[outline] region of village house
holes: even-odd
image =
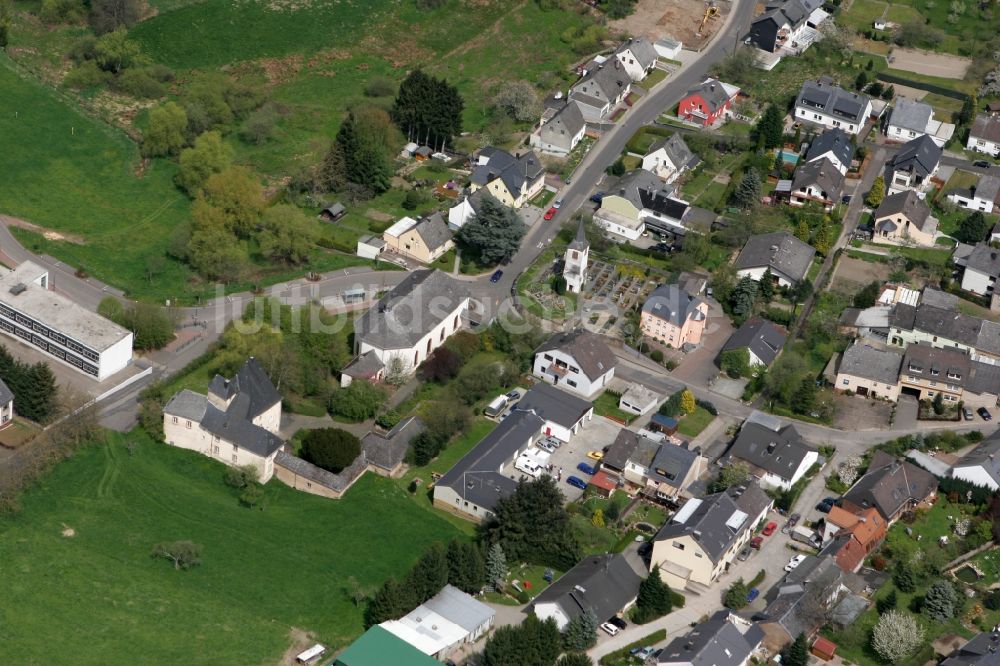
[[[530,151],[516,156],[496,147],[485,147],[479,151],[472,164],[472,173],[470,177],[470,190],[473,194],[480,189],[484,189],[501,203],[515,209],[520,208],[539,193],[544,187],[544,166],[536,154]]]
[[[806,277],[816,252],[814,248],[800,240],[790,233],[784,231],[751,236],[737,258],[735,265],[739,277],[749,276],[758,283],[768,270],[779,286],[786,287],[795,285]]]
[[[831,161],[825,158],[820,158],[800,165],[795,171],[792,182],[789,203],[794,206],[804,206],[810,203],[820,204],[824,210],[829,211],[839,202],[844,176],[842,171]]]
[[[5,428],[12,424],[15,415],[14,408],[14,394],[4,382],[0,379],[0,429]]]
[[[765,517],[774,503],[755,482],[742,486],[735,486],[726,491],[703,497],[689,499],[660,530],[654,538],[650,567],[659,567],[664,581],[672,588],[680,590],[687,589],[703,590],[717,580],[752,536],[754,529]]]
[[[1000,364],[1000,324],[988,320],[957,312],[958,298],[954,295],[925,288],[920,302],[916,306],[903,302],[892,305],[888,322],[888,341],[892,346],[905,347],[912,344],[921,343],[941,348],[952,348],[968,352],[972,360],[990,364]]]
[[[727,340],[720,351],[720,355],[724,352],[741,349],[747,349],[749,362],[750,367],[770,367],[782,349],[787,337],[787,332],[782,328],[765,319],[758,317],[751,317],[740,326]]]
[[[748,42],[752,46],[769,53],[801,53],[816,39],[816,29],[826,15],[820,9],[823,4],[821,0],[785,0],[776,2],[770,2],[765,5],[765,11],[752,21]]]
[[[697,165],[700,159],[692,153],[679,133],[675,133],[668,138],[657,141],[652,144],[641,162],[641,168],[651,172],[669,184],[677,179],[681,174]]]
[[[835,84],[831,78],[823,77],[816,81],[805,81],[796,99],[793,114],[795,119],[823,126],[829,129],[840,128],[851,135],[857,135],[865,125],[872,112],[871,99],[865,95],[846,91]]]
[[[965,645],[952,651],[945,659],[940,662],[940,666],[994,666],[997,661],[997,656],[1000,651],[1000,631],[995,630],[981,632],[968,641]]]
[[[535,351],[533,369],[533,375],[548,383],[561,386],[566,390],[584,397],[588,398],[605,389],[614,376],[618,360],[600,336],[582,328],[578,328],[571,331],[557,333],[552,336]]]
[[[761,423],[748,420],[743,424],[737,437],[721,460],[723,466],[741,462],[746,465],[751,476],[758,480],[762,488],[787,490],[800,480],[819,459],[818,451],[804,441],[793,425],[787,425],[776,430]]]
[[[709,127],[719,123],[731,114],[732,107],[740,91],[739,87],[708,78],[699,85],[689,89],[678,105],[678,116],[685,120],[698,123],[704,127]]]
[[[860,477],[843,496],[841,507],[846,511],[858,514],[873,506],[890,526],[907,511],[931,503],[936,496],[937,480],[931,473],[906,461],[900,461],[881,451],[875,451],[865,474]]]
[[[973,122],[966,145],[966,149],[988,154],[994,157],[1000,156],[1000,117],[982,114],[978,114]]]
[[[551,618],[561,631],[574,619],[590,611],[602,623],[621,615],[634,605],[645,572],[640,558],[633,552],[593,555],[584,558],[535,597],[530,608],[539,619],[546,620]]]
[[[666,437],[657,438],[622,428],[602,460],[602,470],[614,476],[650,499],[662,503],[674,504],[691,496],[689,487],[707,471],[708,461],[698,450],[689,449],[686,445]]]
[[[950,140],[954,133],[955,125],[935,120],[933,116],[934,112],[933,108],[926,103],[899,97],[896,102],[888,121],[886,129],[886,136],[891,140],[903,142],[918,138],[922,136],[928,136],[937,146],[942,147]]]
[[[439,211],[431,215],[415,220],[409,217],[404,217],[388,228],[383,235],[386,249],[425,264],[431,264],[455,246],[450,229]]]
[[[854,514],[855,520],[849,525],[839,530],[833,537],[830,544],[823,551],[832,556],[838,567],[847,573],[853,573],[858,571],[866,558],[880,546],[886,535],[888,526],[875,507],[870,507]]]
[[[483,198],[489,196],[488,192],[483,189],[479,189],[474,192],[458,200],[448,211],[448,226],[453,231],[457,231],[474,218],[479,212]]]
[[[576,102],[570,101],[558,111],[549,119],[544,120],[530,136],[529,142],[531,146],[544,153],[565,157],[578,145],[585,135],[586,124],[579,106]]]
[[[896,154],[886,162],[884,177],[887,195],[911,189],[921,193],[929,188],[931,179],[936,175],[943,151],[930,137],[923,135],[904,144]]]
[[[964,290],[980,295],[993,295],[997,279],[1000,275],[1000,250],[983,243],[978,243],[967,257],[961,285]]]
[[[640,320],[640,329],[643,335],[663,343],[672,348],[681,348],[687,345],[700,345],[708,315],[708,304],[701,299],[687,294],[676,284],[658,286],[649,296],[643,305]]]
[[[874,241],[896,244],[913,244],[925,247],[934,246],[937,232],[937,219],[931,215],[930,209],[926,202],[918,196],[914,190],[907,189],[885,197],[872,216],[874,230],[873,237]]]
[[[723,609],[716,612],[705,621],[699,623],[683,635],[676,637],[662,649],[656,662],[657,666],[746,666],[751,663],[751,659],[760,648],[764,634],[759,626],[744,619],[727,609]]]
[[[618,46],[614,54],[630,77],[632,81],[637,82],[642,81],[655,67],[658,57],[654,45],[647,39],[642,37],[627,40]]]
[[[657,229],[677,235],[684,235],[688,231],[683,222],[685,215],[689,209],[688,203],[673,197],[676,189],[673,185],[665,185],[653,172],[643,169],[635,169],[621,178],[616,189],[603,197],[600,207],[594,214],[594,223],[610,233],[632,241],[637,240],[650,225],[655,225]]]
[[[825,159],[832,163],[841,174],[846,174],[852,163],[855,150],[849,135],[839,128],[824,131],[810,142],[805,158],[806,162],[813,162]]]
[[[835,388],[840,391],[850,391],[860,396],[874,398],[882,398],[892,401],[897,401],[899,393],[899,374],[903,358],[902,354],[894,351],[882,349],[864,340],[857,340],[842,353],[836,375]]]
[[[164,441],[171,445],[197,452],[234,467],[250,465],[256,469],[261,483],[266,483],[273,476],[275,457],[284,443],[278,434],[281,420],[281,397],[257,360],[250,357],[231,380],[216,374],[209,384],[207,395],[198,394],[186,388],[173,396],[163,408]]]
[[[445,660],[464,645],[473,643],[487,634],[494,625],[495,611],[489,606],[479,601],[470,595],[449,584],[444,586],[440,592],[417,607],[400,619],[382,622],[379,626],[424,654],[440,661]]]
[[[919,400],[933,401],[939,394],[946,405],[956,405],[961,401],[968,407],[995,407],[1000,389],[1000,366],[973,361],[967,352],[949,348],[938,348],[922,343],[908,345],[905,352],[899,378],[901,394],[913,396]]]
[[[953,189],[946,193],[946,198],[953,203],[968,210],[978,211],[986,214],[993,213],[995,208],[1000,207],[1000,178],[989,175],[982,175],[978,180],[977,184],[967,189]]]
[[[619,57],[593,59],[585,66],[582,78],[570,88],[569,99],[577,103],[586,120],[600,122],[627,97],[631,89],[632,79]]]
[[[952,477],[995,491],[1000,489],[1000,431],[999,429],[981,442],[952,466],[951,473]]]

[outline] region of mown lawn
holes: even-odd
[[[682,417],[679,421],[678,426],[678,431],[682,434],[689,437],[694,437],[701,433],[715,418],[713,415],[701,406],[697,406],[695,411]]]
[[[329,500],[296,492],[273,480],[267,485],[264,511],[241,508],[235,492],[222,483],[224,466],[202,456],[149,441],[143,434],[116,435],[111,444],[89,447],[63,463],[23,498],[23,513],[0,521],[0,555],[5,564],[5,592],[0,602],[4,628],[0,659],[3,663],[178,664],[273,664],[288,647],[291,627],[314,633],[316,639],[336,649],[362,633],[361,611],[347,596],[350,576],[364,586],[376,586],[388,577],[402,575],[432,541],[448,541],[459,533],[438,516],[415,506],[395,482],[367,473],[342,500]],[[149,557],[155,543],[188,539],[202,545],[202,566],[178,572],[168,562]],[[123,443],[128,440],[139,444],[130,456]],[[76,536],[62,536],[70,528]]]

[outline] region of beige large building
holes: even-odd
[[[700,344],[708,316],[708,304],[700,298],[688,294],[675,284],[660,286],[652,292],[644,304],[641,312],[640,327],[643,335],[663,343],[672,348],[681,348],[687,344],[696,345]]]
[[[484,147],[477,155],[472,164],[473,169],[470,179],[470,189],[473,193],[481,189],[485,190],[504,205],[514,208],[520,208],[536,195],[541,192],[544,186],[544,166],[536,154],[532,151],[516,156],[495,147]]]
[[[902,363],[903,355],[896,351],[887,350],[867,341],[858,340],[843,352],[837,370],[835,384],[836,390],[849,391],[861,396],[897,401],[899,393],[899,371]]]
[[[169,444],[201,453],[231,466],[251,465],[258,470],[259,480],[264,484],[274,475],[274,460],[284,441],[278,436],[281,418],[281,397],[259,363],[251,357],[232,379],[216,375],[209,384],[207,396],[186,389],[174,395],[164,408],[163,424],[165,441]]]
[[[874,233],[873,238],[876,242],[886,242],[896,244],[911,244],[930,247],[934,245],[937,228],[937,219],[930,215],[930,207],[912,190],[905,190],[885,197],[873,214]]]
[[[383,237],[386,249],[426,264],[432,263],[454,247],[454,243],[451,232],[441,213],[437,212],[429,216],[416,220],[409,217],[403,217],[384,232]]]

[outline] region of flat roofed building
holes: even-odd
[[[340,654],[330,666],[385,666],[392,664],[411,666],[441,666],[439,662],[421,652],[406,642],[380,626],[373,626]]]
[[[43,352],[69,366],[101,381],[121,370],[129,364],[132,355],[133,333],[55,292],[50,290],[51,285],[47,270],[30,261],[21,263],[17,268],[0,276],[0,330],[10,336]]]
[[[471,643],[481,637],[492,627],[495,611],[462,591],[447,584],[439,593],[400,619],[383,622],[380,626],[426,655],[444,659],[463,643]]]

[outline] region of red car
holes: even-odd
[[[762,532],[763,536],[770,536],[774,533],[777,528],[777,524],[771,520],[765,527]]]
[[[762,545],[763,541],[763,537],[759,536],[755,536],[749,543],[750,547],[754,549],[760,549]]]
[[[544,220],[548,221],[553,219],[558,209],[554,207],[550,207],[544,215]]]

